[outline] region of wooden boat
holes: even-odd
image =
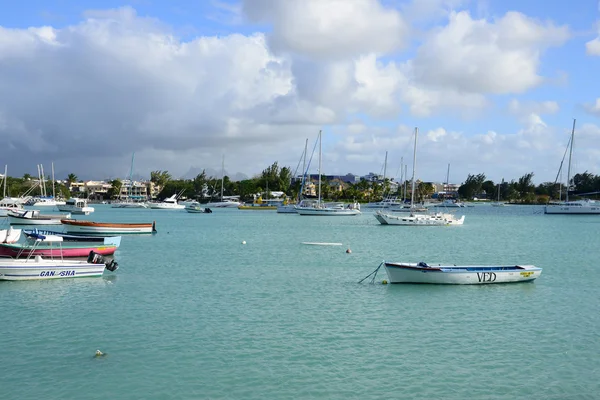
[[[55,279],[81,277],[97,277],[102,276],[104,270],[115,271],[118,267],[118,263],[112,259],[106,259],[102,255],[92,252],[88,254],[87,260],[43,259],[41,256],[35,256],[31,255],[24,259],[6,259],[0,258],[0,280],[25,280],[48,279]],[[62,238],[58,237],[44,237],[40,236],[36,241],[36,245],[42,242],[62,242]]]
[[[41,214],[39,210],[21,210],[23,211],[11,212],[13,211],[8,212],[8,219],[11,225],[60,225],[63,218],[70,218],[71,214]]]
[[[442,284],[480,284],[503,283],[532,281],[541,275],[542,269],[531,265],[493,265],[489,266],[483,265],[455,266],[457,265],[428,265],[423,262],[416,263],[388,262],[384,262],[385,267],[390,283],[419,283]]]
[[[84,242],[88,243],[90,242],[97,243],[105,245],[113,245],[119,248],[121,241],[121,236],[112,236],[82,235],[68,234],[63,232],[43,230],[34,229],[32,230],[23,230],[24,234],[29,237],[32,237],[38,234],[44,235],[57,236],[62,237],[64,242]]]
[[[61,223],[65,225],[67,233],[100,234],[108,235],[123,234],[147,234],[156,233],[155,222],[149,223],[112,223],[104,222],[82,221],[71,219],[62,219]]]

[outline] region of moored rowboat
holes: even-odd
[[[65,225],[67,233],[102,234],[106,235],[125,234],[145,234],[156,233],[155,222],[149,223],[112,223],[104,222],[82,221],[71,219],[64,219],[60,222]]]
[[[532,281],[541,275],[542,269],[531,265],[496,265],[492,266],[476,265],[463,266],[449,265],[444,265],[430,266],[423,262],[417,263],[408,263],[384,262],[385,267],[390,283],[419,283],[442,284],[480,284],[503,283]]]

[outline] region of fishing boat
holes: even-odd
[[[211,209],[207,207],[202,207],[197,201],[193,201],[186,205],[185,207],[185,211],[189,213],[212,213]]]
[[[11,225],[61,225],[61,219],[70,218],[71,214],[41,214],[40,210],[20,210],[22,211],[12,212],[13,211],[8,212],[8,219]]]
[[[415,183],[416,159],[418,128],[415,128],[415,137],[413,155],[412,188],[411,192],[410,213],[401,213],[387,212],[383,210],[378,210],[374,215],[377,220],[383,225],[419,226],[433,226],[456,225],[463,225],[465,217],[464,215],[458,218],[453,214],[438,212],[433,213],[417,211],[414,198],[416,190]]]
[[[109,259],[92,251],[87,256],[87,260],[72,260],[44,258],[38,255],[31,255],[23,259],[16,259],[0,258],[0,280],[23,280],[56,279],[82,277],[99,277],[103,275],[105,269],[115,272],[118,268],[118,263],[113,259]],[[42,242],[49,242],[62,243],[62,238],[58,237],[53,237],[41,235],[35,240],[34,248]]]
[[[66,201],[64,205],[57,205],[58,210],[62,212],[70,212],[71,214],[84,215],[88,215],[93,212],[94,212],[94,208],[88,206],[87,199],[71,198]]]
[[[392,262],[383,262],[390,283],[419,283],[442,284],[481,284],[502,283],[521,282],[532,281],[540,276],[543,269],[532,265],[469,265],[465,266],[449,265],[429,265],[424,262],[414,263]]]
[[[544,209],[544,214],[557,214],[578,215],[591,214],[600,215],[600,202],[588,199],[576,200],[569,200],[569,191],[567,186],[566,195],[566,201],[546,205]],[[569,143],[569,156],[567,178],[567,183],[570,183],[571,177],[571,168],[573,148],[574,137],[576,120],[574,118],[571,136]],[[557,175],[557,181],[562,167],[562,161],[561,166]]]
[[[20,258],[32,256],[55,257],[87,257],[91,251],[101,255],[113,255],[117,248],[113,243],[109,245],[91,242],[65,242],[61,236],[33,234],[27,236],[25,243],[14,243],[10,244],[4,243],[0,243],[0,257],[5,256],[13,258]],[[60,241],[60,246],[54,245]],[[38,239],[41,237],[45,238],[42,240]]]
[[[16,242],[20,239],[22,230],[20,229],[15,229],[11,227],[8,229],[4,229],[0,230],[0,243],[14,243]]]
[[[101,236],[89,235],[91,236],[83,235],[69,234],[64,232],[44,230],[32,229],[34,230],[23,230],[23,234],[29,237],[34,237],[35,235],[54,236],[59,236],[63,238],[63,242],[82,242],[91,243],[89,242],[97,243],[103,245],[110,245],[114,246],[119,247],[121,242],[121,236]],[[0,237],[1,239],[1,232]]]
[[[147,234],[156,233],[155,222],[149,223],[121,223],[99,222],[87,221],[71,219],[62,219],[61,222],[66,228],[66,233],[85,234],[98,234],[109,235],[132,234]]]

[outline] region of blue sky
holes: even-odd
[[[107,158],[97,156],[79,167],[83,176],[119,175],[126,171],[131,152],[136,151],[140,173],[163,168],[180,177],[200,167],[218,171],[222,154],[228,154],[228,173],[255,174],[274,161],[295,167],[307,136],[312,144],[320,128],[324,130],[324,161],[332,174],[379,172],[385,150],[395,171],[400,157],[411,158],[406,152],[413,128],[418,125],[423,135],[419,169],[423,179],[433,180],[443,175],[449,162],[460,181],[470,173],[484,172],[493,180],[516,178],[534,170],[537,181],[552,180],[567,142],[572,119],[576,117],[581,136],[574,163],[576,172],[600,173],[597,145],[600,139],[597,73],[600,69],[600,57],[586,52],[586,44],[598,37],[599,5],[593,1],[557,2],[432,0],[426,3],[395,0],[347,0],[366,7],[361,12],[343,11],[335,0],[323,0],[316,15],[310,1],[268,2],[271,0],[217,1],[41,1],[1,2],[0,27],[7,28],[4,53],[0,43],[0,70],[10,83],[1,88],[6,94],[18,87],[23,106],[0,96],[0,123],[13,148],[30,158],[0,153],[15,174],[35,171],[36,163],[72,164],[84,152],[85,140],[69,140],[82,134],[96,144],[100,135],[127,137],[127,143]],[[81,113],[68,112],[71,103],[98,109],[101,120],[75,121]],[[440,31],[472,29],[472,33],[453,43]],[[41,149],[18,140],[25,134],[52,144]],[[9,32],[33,36],[39,45],[28,47]],[[109,110],[115,103],[115,96],[136,108]],[[61,73],[77,63],[85,64],[85,78],[74,75],[82,69]],[[41,27],[51,27],[55,37],[49,41],[37,33]],[[131,91],[118,81],[131,82],[132,76],[138,85]],[[69,143],[69,151],[51,140],[60,137]],[[138,58],[127,57],[131,45],[140,50]],[[20,70],[31,74],[29,79],[18,82]],[[161,51],[156,37],[173,47]],[[92,89],[94,81],[112,83]],[[344,17],[339,29],[327,30]],[[110,99],[106,106],[95,93]],[[322,36],[311,37],[324,25]],[[103,70],[106,59],[114,66]],[[50,113],[42,122],[39,114]],[[370,17],[360,22],[362,12]],[[68,86],[87,89],[74,91]]]

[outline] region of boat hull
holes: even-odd
[[[431,214],[421,214],[399,215],[390,214],[390,213],[377,212],[374,215],[377,220],[383,225],[417,226],[434,226],[457,225],[463,225],[465,217],[464,215],[459,218],[455,218],[453,215],[441,213]]]
[[[27,260],[0,260],[0,280],[29,280],[58,279],[88,277],[98,277],[102,276],[105,269],[105,265],[88,263],[84,261],[31,259]]]
[[[150,234],[156,232],[155,223],[103,223],[87,221],[67,220],[60,220],[65,225],[66,233],[87,234],[120,235],[125,234]]]
[[[88,215],[96,210],[92,207],[75,207],[67,205],[63,205],[65,206],[57,206],[58,210],[62,212],[66,212],[70,213],[74,215]]]
[[[35,230],[24,230],[23,233],[28,236],[36,234],[47,236],[58,236],[62,237],[64,242],[96,243],[96,245],[103,245],[114,246],[119,247],[121,242],[121,236],[92,236],[78,235],[68,234],[61,232],[41,230],[33,229]]]
[[[589,215],[591,214],[600,215],[600,205],[596,206],[574,206],[552,205],[548,205],[550,206],[545,206],[544,211],[545,214],[581,215]]]
[[[61,225],[61,218],[21,218],[9,215],[8,220],[11,225]]]
[[[421,267],[417,264],[411,263],[384,263],[385,267],[390,283],[417,283],[440,284],[457,284],[461,285],[503,283],[525,282],[534,280],[541,275],[542,269],[531,265],[521,266],[440,266]]]
[[[354,216],[362,214],[360,210],[352,209],[346,209],[338,208],[340,209],[328,208],[310,208],[298,207],[296,210],[297,214],[304,216]]]
[[[118,247],[113,245],[92,246],[86,245],[88,246],[55,246],[39,245],[33,248],[29,245],[25,244],[0,244],[0,256],[6,256],[14,258],[24,258],[30,256],[59,257],[87,257],[91,251],[101,255],[112,255]]]

